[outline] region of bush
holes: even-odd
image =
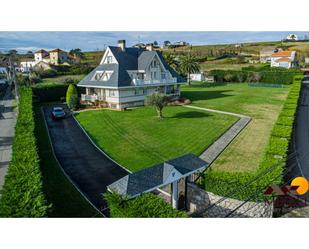
[[[76,109],[78,106],[78,93],[76,88],[75,85],[71,84],[70,84],[67,90],[66,95],[66,102],[69,108]]]
[[[184,218],[187,217],[186,213],[174,209],[167,203],[159,197],[151,193],[147,193],[140,196],[134,199],[128,200],[122,197],[115,193],[110,193],[108,192],[104,194],[105,201],[107,201],[110,212],[111,217],[118,218],[173,218],[180,217]]]
[[[47,215],[48,208],[42,189],[42,183],[36,144],[34,133],[34,123],[32,105],[32,93],[31,88],[20,87],[20,94],[19,113],[15,129],[15,135],[13,143],[13,148],[12,159],[9,166],[2,192],[0,203],[0,217],[43,217]]]

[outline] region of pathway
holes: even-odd
[[[0,192],[3,186],[6,173],[11,159],[12,147],[13,139],[15,130],[16,118],[17,116],[13,109],[13,98],[10,87],[8,87],[3,97],[0,97]]]
[[[184,106],[184,107],[202,110],[210,112],[218,113],[222,114],[235,116],[240,118],[237,122],[218,139],[210,146],[200,155],[200,158],[204,160],[210,164],[222,153],[225,149],[236,137],[247,125],[251,120],[251,118],[250,117],[235,113],[227,112],[211,109],[193,106],[187,105],[188,106]]]

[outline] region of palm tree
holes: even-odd
[[[178,67],[179,67],[179,63],[174,55],[170,53],[166,53],[165,55],[164,53],[164,58],[167,64],[177,71]]]
[[[190,84],[190,74],[192,73],[196,73],[200,71],[200,66],[198,62],[196,57],[190,54],[188,54],[186,55],[181,57],[180,60],[180,67],[182,72],[187,75],[187,80],[189,86]]]

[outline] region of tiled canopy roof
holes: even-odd
[[[166,185],[197,172],[201,171],[209,166],[207,162],[192,154],[188,154],[168,161],[152,167],[148,168],[142,170],[128,175],[122,178],[107,187],[110,191],[118,193],[120,195],[125,196],[129,198],[133,198],[143,193],[150,192],[162,186]]]

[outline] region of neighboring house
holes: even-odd
[[[305,57],[305,64],[309,64],[309,57]]]
[[[294,51],[280,51],[272,54],[271,59],[271,67],[280,67],[289,69],[290,68],[294,67],[296,64],[296,52]]]
[[[49,52],[45,51],[47,50],[42,49],[40,50],[35,52],[34,55],[34,60],[37,62],[43,61],[47,63],[51,62],[49,60]]]
[[[274,52],[278,52],[283,50],[280,50],[274,47],[266,47],[268,48],[263,48],[260,52],[260,62],[263,63],[271,62],[271,57]]]
[[[209,76],[206,74],[202,72],[198,73],[196,73],[190,74],[190,79],[193,81],[201,81],[210,82],[214,82],[214,78],[213,76]]]
[[[86,88],[86,94],[81,94],[81,102],[87,104],[92,104],[115,109],[121,109],[129,107],[144,105],[145,96],[154,93],[163,93],[169,96],[176,98],[180,96],[180,84],[183,80],[165,61],[161,53],[152,49],[154,48],[150,45],[145,49],[140,48],[126,47],[124,40],[120,40],[117,47],[112,46],[108,46],[99,65],[78,84],[78,87],[82,87]]]
[[[20,70],[18,71],[25,73],[29,73],[35,65],[36,63],[36,61],[32,59],[24,59],[20,61]]]
[[[56,65],[62,64],[69,61],[68,58],[68,54],[67,52],[62,50],[58,48],[50,51],[49,50],[50,62],[51,64]]]

